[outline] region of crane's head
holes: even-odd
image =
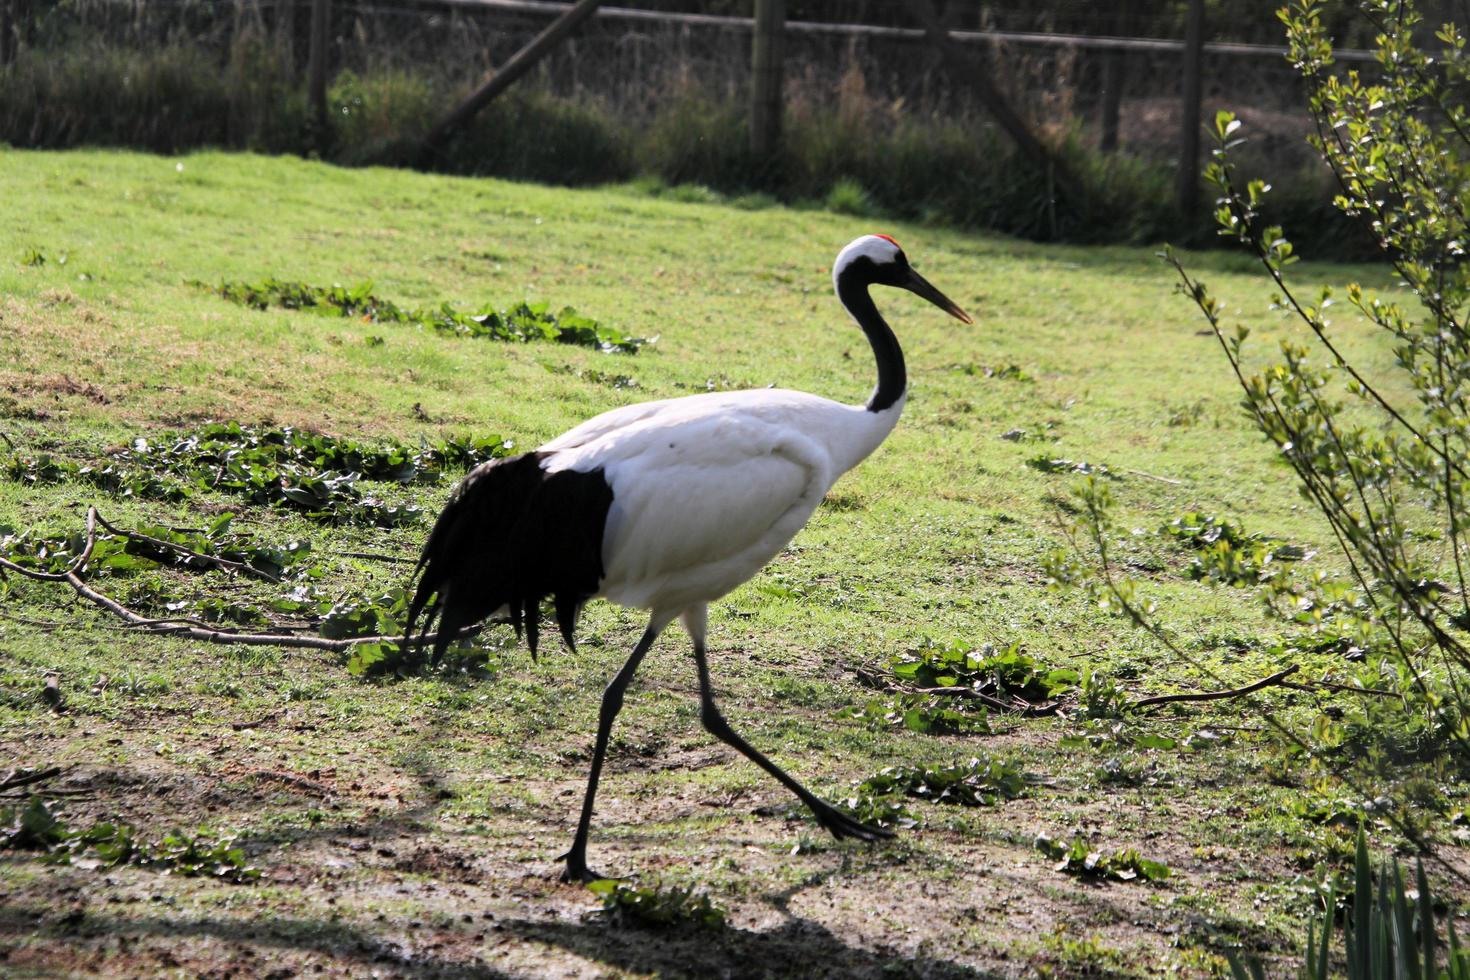
[[[898,243],[888,235],[874,234],[855,239],[838,254],[833,267],[834,285],[841,291],[843,280],[850,278],[862,285],[881,284],[909,290],[934,304],[952,316],[966,323],[974,322],[966,313],[914,270]]]

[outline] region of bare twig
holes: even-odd
[[[1306,684],[1291,682],[1281,682],[1280,686],[1290,689],[1308,692],[1314,692],[1322,689],[1345,693],[1358,694],[1390,698],[1399,698],[1403,696],[1393,691],[1361,687],[1320,680]]]
[[[48,780],[60,774],[64,770],[59,766],[53,766],[43,769],[31,771],[14,770],[11,774],[0,781],[0,791],[10,790],[14,788]]]
[[[978,701],[995,710],[1003,713],[1028,717],[1047,716],[1055,714],[1060,709],[1060,702],[1052,701],[1041,704],[1032,704],[1019,699],[1008,701],[965,686],[955,686],[920,688],[909,687],[868,668],[852,664],[848,664],[858,681],[865,686],[891,693],[944,695]]]
[[[895,686],[892,681],[877,672],[865,667],[849,663],[848,667],[853,672],[859,682],[865,686],[881,690],[893,690]]]
[[[1052,701],[1036,704],[1017,699],[1009,701],[964,686],[949,686],[912,689],[915,693],[956,696],[972,700],[976,700],[995,710],[1010,714],[1017,714],[1028,717],[1050,716],[1056,714],[1060,707],[1060,702]]]
[[[1249,685],[1238,688],[1219,691],[1163,695],[1141,699],[1128,706],[1135,710],[1169,703],[1211,701],[1238,697],[1249,694],[1269,686],[1280,685],[1285,678],[1297,672],[1301,668],[1294,664],[1286,669]]]
[[[47,630],[53,630],[62,628],[65,624],[43,620],[34,619],[0,611],[0,617],[15,622]]]
[[[242,731],[259,727],[282,716],[284,709],[279,709],[252,721],[238,722],[231,723],[231,728],[236,731]]]
[[[1124,472],[1134,475],[1171,485],[1183,485],[1184,481],[1176,479],[1160,476],[1135,469],[1125,469]]]
[[[329,796],[333,794],[331,788],[313,780],[289,772],[259,768],[246,771],[244,775],[252,778],[275,781],[322,796]]]
[[[340,557],[359,558],[399,564],[415,564],[418,559],[367,552],[349,551],[343,551],[334,553]]]
[[[88,507],[85,545],[80,555],[61,573],[40,572],[0,558],[0,567],[37,581],[65,581],[82,598],[114,615],[127,624],[154,633],[180,636],[212,643],[314,649],[345,653],[363,644],[390,643],[406,648],[430,646],[438,641],[439,633],[387,636],[381,635],[336,639],[314,636],[300,636],[272,633],[244,633],[171,620],[155,620],[140,615],[116,600],[89,586],[79,574],[94,550],[99,516],[95,507]],[[461,639],[477,635],[484,627],[476,624],[458,631],[453,638]]]
[[[417,647],[430,645],[437,641],[437,633],[414,636],[387,636],[379,635],[331,640],[325,637],[262,633],[245,633],[148,619],[139,615],[115,600],[91,588],[74,573],[68,573],[65,578],[79,596],[106,610],[128,623],[153,633],[174,635],[213,643],[312,649],[345,652],[363,644],[390,643],[406,647]],[[480,627],[471,627],[456,634],[456,639],[471,636],[480,632]]]

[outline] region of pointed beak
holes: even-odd
[[[902,284],[902,288],[906,288],[937,306],[955,318],[967,324],[973,323],[972,319],[961,308],[910,267],[908,274],[908,281]]]

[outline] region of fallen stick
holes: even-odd
[[[1246,695],[1267,687],[1281,684],[1284,679],[1299,670],[1299,665],[1294,664],[1288,668],[1254,683],[1238,688],[1220,691],[1163,695],[1141,699],[1128,705],[1129,709],[1136,710],[1176,702],[1193,702],[1222,700]]]
[[[1320,689],[1324,689],[1339,692],[1391,698],[1401,698],[1400,694],[1393,691],[1360,687],[1321,680],[1307,684],[1303,684],[1291,682],[1283,682],[1281,686],[1291,689],[1307,692],[1314,692]]]
[[[1124,472],[1171,485],[1182,485],[1184,481],[1177,479],[1169,478],[1134,469],[1126,469]]]
[[[964,686],[913,688],[914,693],[956,696],[978,701],[993,709],[1004,713],[1032,717],[1048,716],[1056,713],[1060,706],[1056,701],[1034,704],[1018,699],[1008,702],[994,696]]]
[[[63,771],[61,766],[53,766],[43,769],[23,773],[19,770],[13,770],[10,775],[0,781],[0,791],[8,790],[53,778]]]
[[[415,564],[418,559],[406,557],[387,555],[369,552],[351,551],[338,551],[334,555],[341,557],[357,558],[399,564]]]
[[[1052,701],[1037,705],[1022,701],[1009,702],[964,686],[913,688],[902,685],[870,669],[853,664],[848,664],[848,669],[852,670],[859,682],[866,686],[883,691],[902,694],[929,694],[959,697],[979,701],[991,709],[1007,714],[1028,717],[1050,716],[1057,713],[1061,703]]]
[[[80,555],[62,573],[43,572],[0,558],[0,568],[40,581],[64,581],[81,597],[133,626],[150,633],[179,636],[213,643],[312,649],[346,653],[361,644],[392,643],[401,647],[420,647],[433,645],[440,638],[438,633],[393,636],[379,635],[339,639],[264,633],[243,633],[144,617],[103,593],[90,587],[78,574],[94,552],[99,515],[96,507],[88,507],[85,544]],[[484,628],[476,625],[459,630],[452,639],[462,639],[476,635]]]
[[[284,709],[279,709],[252,721],[235,722],[231,724],[231,728],[236,731],[242,731],[256,728],[280,717],[284,714]]]
[[[254,646],[275,646],[345,652],[363,644],[390,643],[406,647],[428,646],[436,642],[439,634],[424,634],[416,636],[397,635],[393,636],[379,635],[339,639],[264,633],[243,633],[149,619],[137,614],[113,599],[89,587],[75,573],[69,572],[64,578],[79,595],[132,625],[151,633],[177,636],[214,643]],[[455,639],[476,635],[480,627],[471,627],[457,633]]]

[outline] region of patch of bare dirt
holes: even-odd
[[[62,396],[79,397],[98,405],[110,404],[113,400],[103,389],[88,381],[77,381],[67,374],[34,377],[11,377],[4,382],[4,387],[12,393],[31,395],[51,395],[59,400]]]

